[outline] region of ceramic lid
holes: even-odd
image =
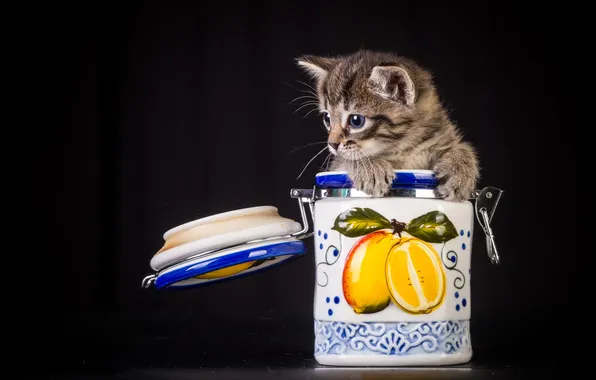
[[[432,170],[395,170],[395,176],[392,184],[392,188],[416,188],[431,189],[436,187],[438,185],[436,175]],[[329,189],[346,188],[352,187],[352,184],[346,172],[342,171],[329,171],[325,172],[321,172],[316,175],[316,187]]]
[[[156,288],[169,287],[183,287],[196,286],[251,274],[304,254],[306,250],[305,244],[296,237],[303,229],[301,224],[279,215],[276,206],[260,206],[226,212],[202,218],[185,223],[169,230],[163,234],[164,246],[151,258],[150,267],[157,272],[155,283]]]
[[[196,257],[165,269],[157,277],[155,281],[155,287],[159,289],[164,287],[187,288],[220,282],[257,273],[276,266],[301,256],[305,253],[306,248],[303,242],[294,238],[287,238],[257,243],[248,244],[229,249],[221,250],[208,255]]]

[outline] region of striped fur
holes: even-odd
[[[361,50],[349,55],[333,57],[301,56],[297,62],[315,81],[321,114],[328,115],[329,149],[334,156],[330,169],[347,171],[356,188],[376,197],[385,195],[390,188],[394,169],[428,169],[436,171],[440,183],[438,190],[445,199],[453,201],[462,201],[469,198],[479,178],[479,170],[477,153],[470,143],[463,141],[462,135],[450,119],[440,101],[430,73],[411,60],[391,53]],[[349,121],[349,115],[362,115],[366,120],[362,128],[354,128]]]

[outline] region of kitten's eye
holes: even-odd
[[[354,128],[361,128],[364,126],[365,122],[365,117],[361,115],[354,114],[349,116],[349,121],[350,125]]]
[[[324,123],[327,128],[330,128],[331,122],[330,118],[329,113],[325,112],[323,116],[323,119]]]

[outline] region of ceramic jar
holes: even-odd
[[[352,188],[346,173],[326,172],[317,174],[315,187],[311,190],[293,189],[290,195],[309,205],[314,221],[315,292],[314,297],[314,357],[319,364],[338,366],[393,366],[448,365],[468,362],[472,356],[470,320],[473,301],[471,297],[471,262],[475,207],[471,201],[451,202],[438,198],[435,191],[437,181],[433,171],[397,171],[391,194],[381,198],[373,198]],[[491,188],[481,194],[491,193],[479,214],[487,216],[487,224],[479,217],[488,238],[489,257],[496,263],[498,258],[488,223],[500,195],[500,190]]]
[[[486,251],[493,264],[499,261],[490,222],[502,191],[491,186],[476,192],[465,202],[448,202],[436,196],[437,179],[433,171],[403,171],[396,171],[391,191],[386,197],[374,198],[353,188],[345,172],[319,172],[313,189],[291,189],[290,196],[298,200],[302,223],[280,216],[274,206],[251,207],[203,217],[172,228],[163,235],[164,244],[151,258],[150,265],[154,273],[142,279],[142,287],[154,286],[158,289],[191,289],[255,274],[304,256],[307,250],[304,240],[311,237],[315,263],[314,324],[314,358],[322,365],[347,366],[393,366],[444,365],[464,363],[472,358],[470,323],[472,303],[470,288],[472,246],[475,215],[486,237]],[[311,232],[308,211],[314,224]]]

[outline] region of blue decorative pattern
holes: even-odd
[[[319,245],[319,249],[325,249],[324,261],[318,262],[316,268],[316,273],[317,285],[321,287],[326,287],[329,281],[329,277],[325,269],[332,266],[338,262],[340,253],[342,249],[342,236],[338,232],[339,238],[339,248],[332,244],[328,245],[326,249],[322,241]],[[326,231],[323,235],[323,239],[327,240],[329,236]],[[322,233],[320,229],[317,233],[320,237]]]
[[[458,321],[410,322],[390,323],[349,323],[330,321],[321,321],[315,320],[315,354],[335,354],[348,355],[352,354],[391,355],[402,356],[416,354],[443,354],[466,353],[471,352],[471,344],[468,320]]]
[[[441,259],[445,268],[451,271],[459,272],[459,276],[455,277],[453,285],[456,289],[463,289],[466,282],[465,274],[460,270],[456,268],[458,261],[458,255],[456,251],[450,250],[445,255],[445,243],[441,250]]]

